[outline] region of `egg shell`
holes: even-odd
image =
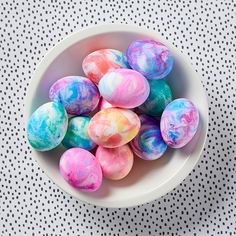
[[[169,49],[164,45],[160,42],[149,39],[143,40],[137,40],[132,42],[129,46],[126,52],[126,57],[127,55],[128,62],[132,69],[136,70],[142,74],[148,79],[152,80],[156,80],[161,79],[165,77],[171,72],[173,65],[174,60],[172,55]]]
[[[68,126],[66,134],[62,142],[63,145],[67,148],[77,147],[82,148],[88,150],[95,148],[96,144],[91,140],[88,134],[88,125],[90,121],[91,117],[81,116],[79,117],[73,117],[69,118]]]
[[[108,72],[114,69],[123,68],[129,68],[129,66],[125,55],[123,52],[113,49],[101,49],[91,53],[85,57],[82,63],[82,67],[84,72],[87,77],[95,83],[99,83],[100,79]]]
[[[93,111],[97,106],[99,102],[100,97],[98,89],[94,83],[87,78],[79,76],[67,76],[56,81],[51,87],[49,92],[49,96],[50,100],[60,102],[65,108],[68,114],[74,115],[87,114]]]
[[[30,144],[35,150],[42,151],[47,151],[52,149],[56,147],[60,144],[66,133],[68,121],[67,114],[63,106],[59,103],[53,102],[48,103],[44,104],[34,111],[28,121],[26,131],[28,140]]]
[[[102,97],[101,96],[100,101],[98,107],[99,110],[110,108],[115,107],[113,105],[108,102]]]
[[[133,153],[128,144],[122,146],[114,148],[105,148],[101,146],[98,147],[96,153],[96,157],[98,160],[102,169],[103,175],[105,177],[108,179],[115,180],[119,180],[127,176],[131,169],[133,165]]]
[[[163,138],[167,145],[173,148],[180,148],[186,145],[194,136],[197,130],[199,122],[199,114],[197,109],[193,103],[189,100],[184,98],[174,100],[168,104],[163,113],[161,119],[160,128],[161,126],[161,131]]]
[[[167,148],[167,146],[164,141],[161,134],[159,122],[153,118],[149,116],[145,115],[141,115],[139,116],[141,123],[141,127],[136,137],[130,142],[132,149],[136,155],[145,160],[155,160],[161,157],[165,152]]]
[[[102,110],[95,114],[92,118],[89,124],[88,128],[88,132],[91,139],[96,143],[104,147],[111,148],[121,146],[127,143],[134,138],[137,134],[139,130],[140,126],[140,121],[138,116],[132,111],[124,109],[116,108],[109,108]]]
[[[61,156],[59,166],[61,174],[66,181],[72,186],[77,189],[88,192],[92,192],[98,190],[102,183],[102,171],[99,163],[96,157],[88,151],[84,149],[78,148],[69,149]]]
[[[150,89],[149,85],[145,77],[138,72],[130,69],[117,69],[110,72],[103,76],[98,85],[100,93],[104,98],[108,102],[117,107],[126,108],[133,108],[138,106],[145,102],[145,101],[149,95]]]
[[[144,103],[140,106],[139,105],[139,110],[144,113],[152,116],[156,116],[160,117],[166,106],[172,101],[173,97],[171,90],[169,86],[166,81],[162,80],[149,80],[150,92],[149,96],[148,97]]]

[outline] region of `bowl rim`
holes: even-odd
[[[205,108],[207,111],[202,121],[206,127],[204,131],[204,138],[198,141],[199,143],[197,153],[186,161],[183,168],[177,172],[174,178],[169,179],[159,186],[162,189],[156,189],[145,193],[133,198],[129,198],[115,202],[109,202],[99,199],[99,201],[93,200],[91,201],[86,199],[86,196],[81,198],[68,192],[65,188],[61,187],[60,182],[48,175],[47,171],[44,172],[48,178],[62,190],[68,194],[83,202],[101,207],[116,208],[132,207],[150,202],[159,198],[165,195],[176,188],[190,173],[199,160],[202,152],[204,148],[207,137],[209,117],[208,99],[202,83],[200,77],[192,67],[190,62],[187,56],[161,35],[158,35],[158,39],[165,44],[170,46],[181,58],[198,78],[201,85],[202,94],[204,94]],[[45,54],[37,66],[33,74],[28,87],[25,100],[24,118],[25,126],[31,114],[31,102],[37,89],[42,77],[52,62],[65,50],[69,47],[86,38],[105,33],[130,32],[145,35],[151,38],[157,38],[157,33],[153,30],[147,29],[136,25],[128,24],[118,24],[111,23],[107,24],[103,24],[86,27],[66,36],[66,37],[57,43]],[[39,165],[42,170],[44,170],[43,165],[35,150],[32,149],[32,155]],[[169,182],[164,188],[162,187],[165,182]]]

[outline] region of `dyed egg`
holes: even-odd
[[[88,79],[84,77],[78,76],[70,76],[57,80],[51,87],[49,93],[50,100],[60,102],[65,108],[68,114],[77,115],[83,114],[87,114],[94,110],[97,106],[99,102],[100,97],[99,92],[95,84],[94,84]]]
[[[163,113],[161,118],[161,122],[160,126],[162,135],[164,140],[167,145],[173,148],[180,148],[187,144],[191,140],[195,134],[197,130],[199,122],[199,114],[197,109],[194,105],[190,100],[183,98],[174,100],[168,104]]]
[[[95,114],[95,115],[91,120],[88,127],[88,132],[91,139],[97,144],[108,148],[112,148],[124,145],[134,138],[137,134],[139,130],[140,126],[140,121],[137,115],[132,111],[123,109],[115,108],[108,108],[103,110],[102,110]]]
[[[102,97],[101,97],[98,107],[99,110],[106,109],[106,108],[110,108],[115,107],[113,105],[108,102]]]
[[[163,80],[149,80],[150,92],[150,93],[146,101],[140,106],[139,105],[139,110],[144,113],[153,116],[160,116],[163,111],[168,104],[172,101],[173,96],[170,88],[168,84]]]
[[[50,102],[41,106],[33,113],[28,121],[27,128],[26,127],[27,132],[27,136],[30,144],[33,148],[39,151],[47,151],[52,149],[56,147],[60,144],[66,133],[68,120],[66,112],[63,106],[59,103],[54,102]]]
[[[102,169],[103,175],[108,179],[115,180],[119,180],[127,176],[131,169],[133,165],[133,154],[128,144],[122,146],[114,148],[105,148],[101,146],[99,146],[96,152],[96,157],[98,160]]]
[[[98,85],[100,93],[105,99],[106,101],[110,103],[114,106],[124,108],[133,108],[138,106],[142,104],[147,98],[149,94],[150,90],[149,84],[143,75],[136,71],[129,69],[118,69],[113,71],[109,72],[104,76],[103,76]]]
[[[161,133],[160,128],[158,121],[151,117],[146,115],[140,115],[141,127],[139,132],[137,136],[131,141],[131,145],[132,149],[136,155],[145,160],[155,160],[159,158],[163,155],[167,148],[167,146],[163,140]]]
[[[121,68],[129,68],[128,62],[127,62],[125,54],[117,50],[111,49],[102,49],[93,52],[85,57],[82,64],[83,70],[86,76],[95,83],[98,83],[102,77],[103,76],[108,72],[114,69]]]
[[[73,117],[69,118],[68,126],[66,134],[62,142],[62,143],[66,148],[79,147],[84,149],[89,150],[93,149],[96,145],[90,138],[88,134],[88,125],[90,121],[91,118],[89,117],[81,116],[79,117]]]
[[[102,183],[102,171],[99,163],[95,156],[88,151],[80,148],[70,148],[61,156],[59,166],[61,174],[66,181],[72,186],[80,190],[88,192],[92,192],[98,190]]]
[[[156,80],[161,79],[167,76],[171,72],[173,65],[173,57],[170,51],[166,46],[161,43],[157,41],[151,40],[136,40],[131,43],[128,48],[126,52],[127,59],[129,64],[131,68],[139,72],[144,75],[147,79]]]

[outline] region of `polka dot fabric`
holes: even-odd
[[[94,235],[98,236],[113,235],[171,235],[175,236],[236,235],[236,155],[235,151],[236,139],[236,100],[235,61],[236,49],[235,41],[236,37],[236,3],[232,0],[205,1],[185,0],[150,0],[140,1],[114,0],[92,1],[63,0],[40,1],[32,0],[1,0],[0,6],[0,130],[0,235],[55,235],[59,236],[72,235]],[[189,176],[175,190],[158,200],[135,208],[117,209],[107,209],[85,204],[71,197],[62,191],[49,180],[32,157],[31,152],[26,140],[23,118],[26,91],[36,66],[48,49],[71,33],[87,26],[111,22],[138,25],[154,30],[171,42],[189,58],[193,66],[201,77],[209,100],[209,112],[210,117],[208,138],[200,160]]]

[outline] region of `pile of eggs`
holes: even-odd
[[[85,76],[69,76],[61,78],[51,85],[49,92],[49,97],[51,101],[39,107],[31,116],[27,125],[27,136],[30,144],[35,150],[42,151],[52,150],[61,144],[68,149],[61,157],[59,165],[61,176],[72,186],[80,190],[89,192],[96,191],[101,186],[103,177],[113,180],[119,180],[128,175],[132,168],[134,160],[134,155],[148,161],[155,160],[163,156],[168,147],[173,148],[181,148],[191,140],[197,131],[199,120],[199,114],[194,104],[186,98],[173,99],[172,91],[165,78],[171,72],[173,65],[173,56],[168,48],[161,43],[153,40],[136,40],[131,43],[125,53],[112,49],[103,49],[95,51],[85,57],[83,61],[82,66]]]

